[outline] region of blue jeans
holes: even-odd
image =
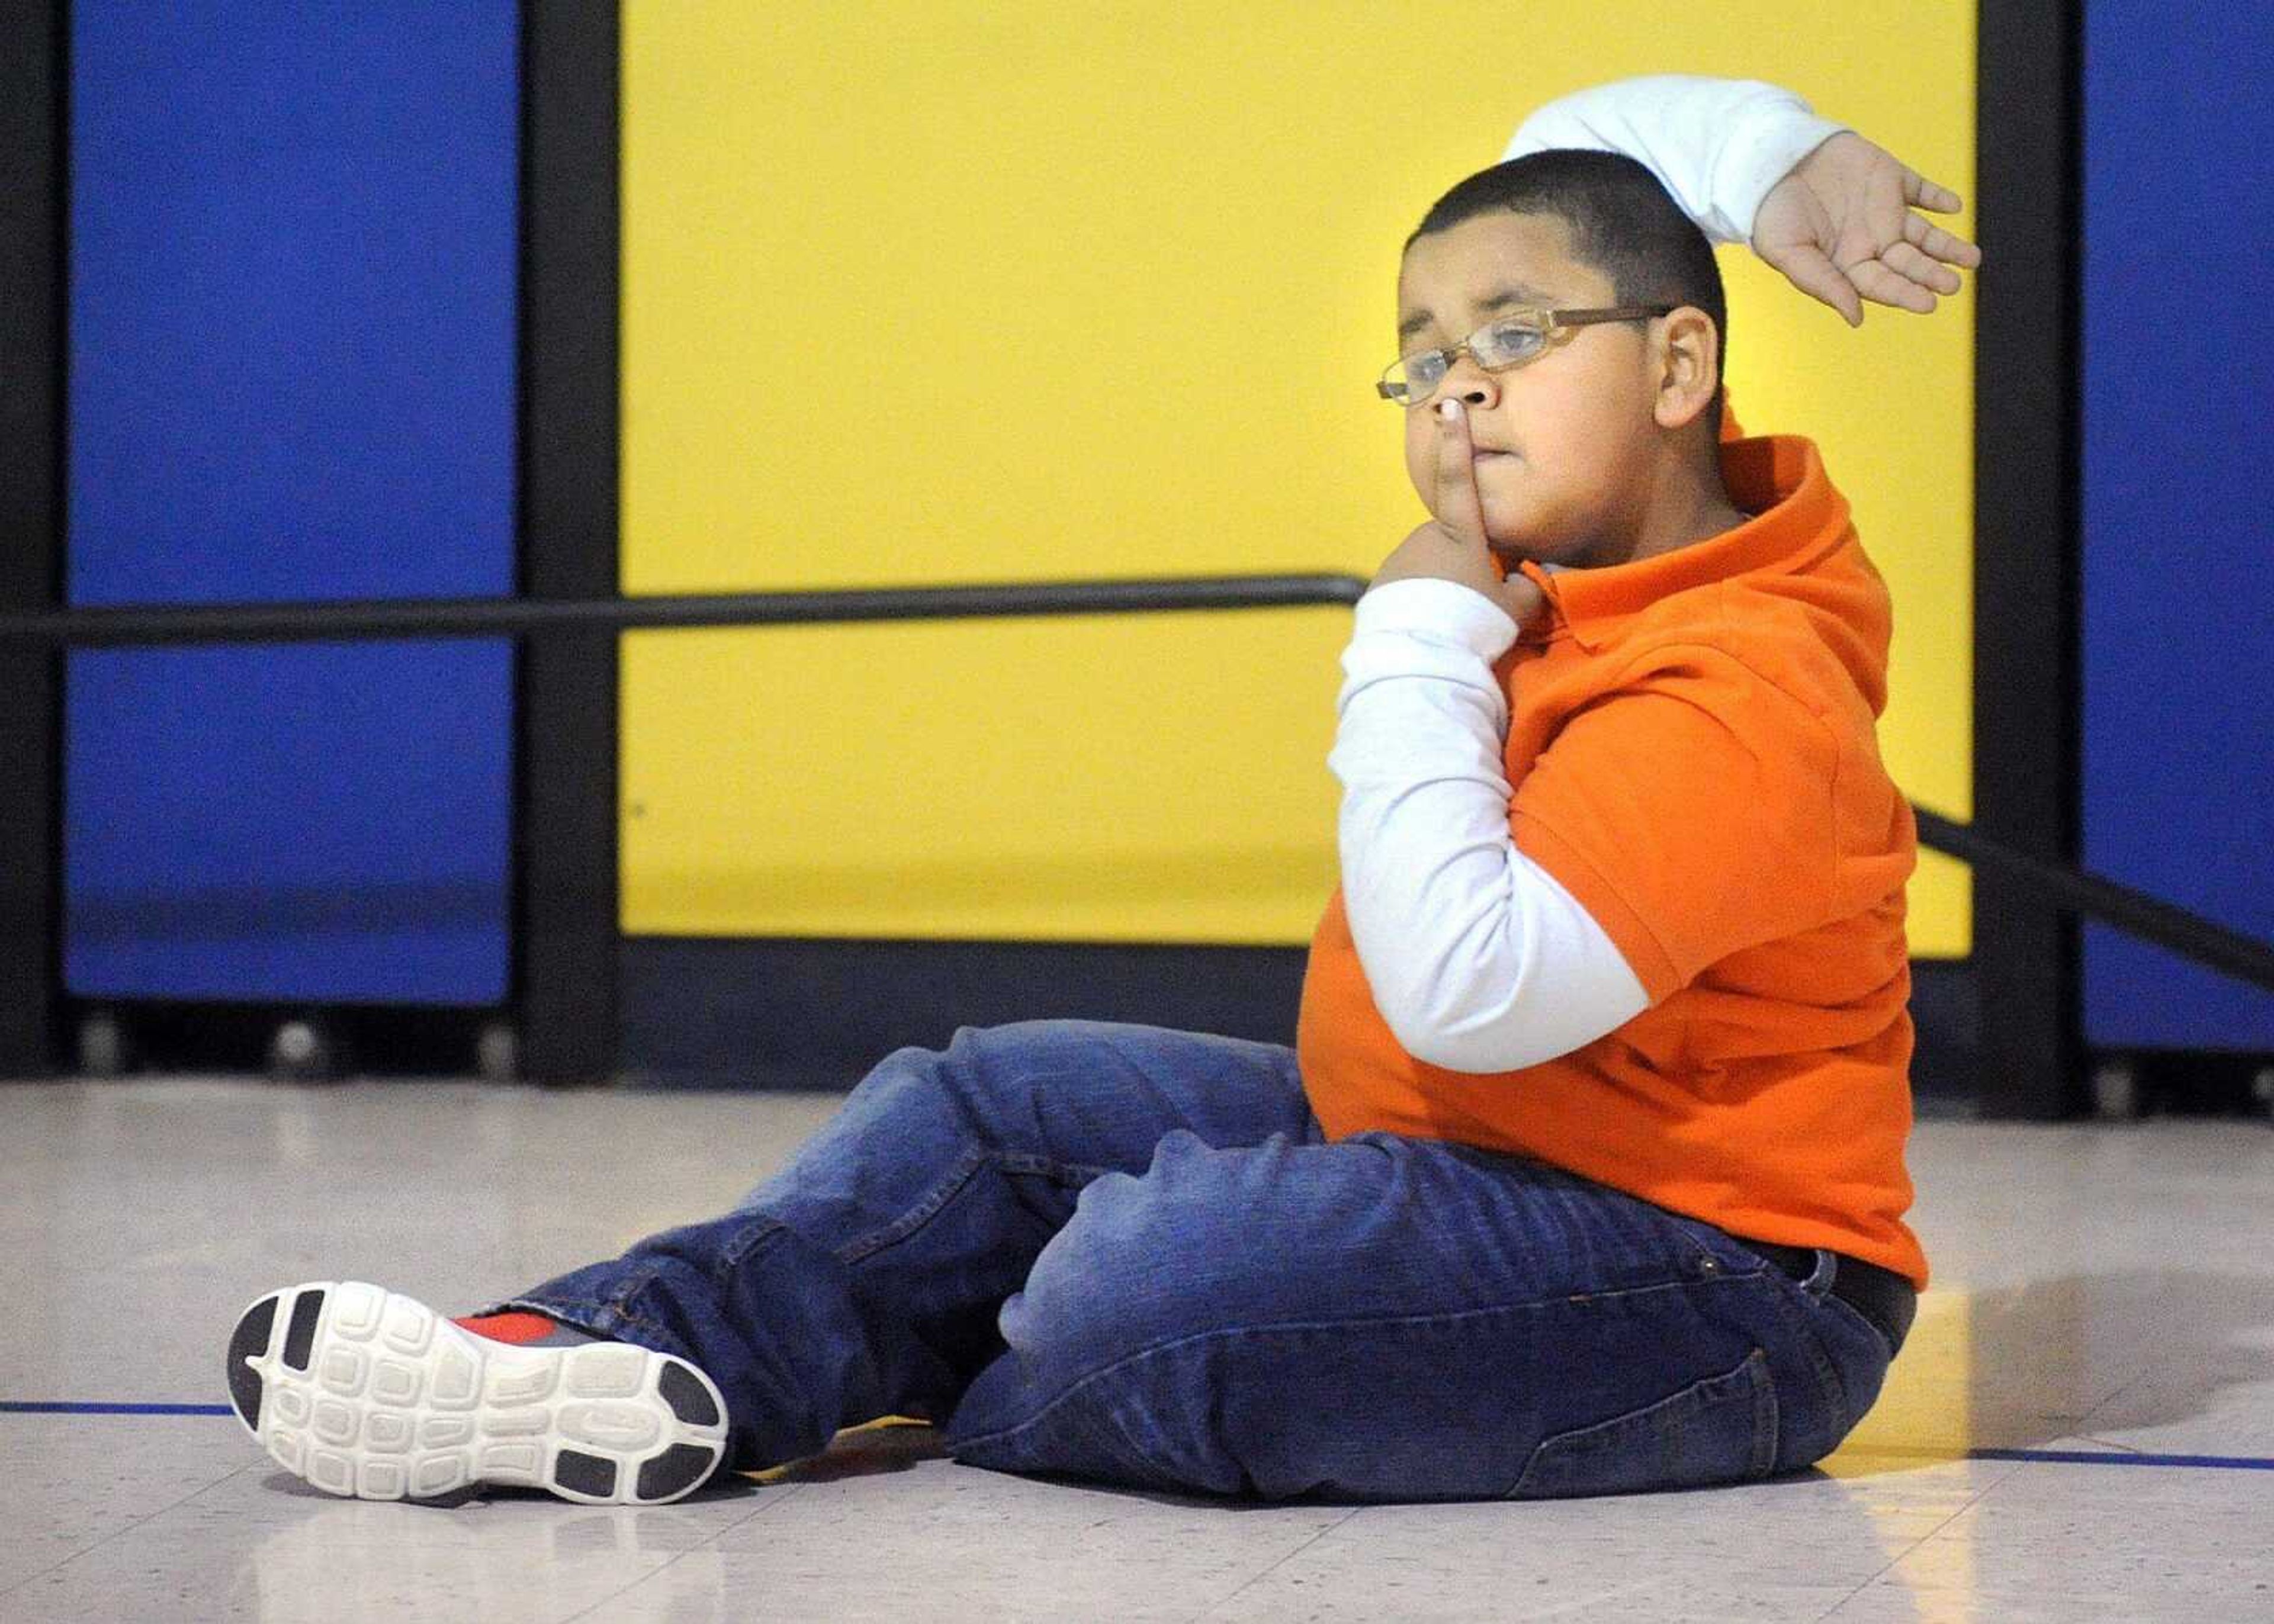
[[[1534,1160],[1460,1144],[1367,1132],[1329,1144],[1307,1107],[1292,1049],[1267,1043],[1119,1023],[1051,1019],[957,1031],[945,1050],[904,1048],[882,1060],[788,1164],[724,1216],[669,1230],[509,1300],[591,1332],[680,1354],[712,1374],[728,1401],[734,1468],[750,1470],[818,1454],[839,1429],[891,1414],[933,1421],[953,1459],[993,1470],[1063,1474],[1172,1492],[1364,1500],[1569,1496],[1748,1480],[1809,1465],[1834,1449],[1877,1398],[1892,1355],[1886,1338],[1827,1288],[1833,1254],[1797,1281],[1714,1227]]]

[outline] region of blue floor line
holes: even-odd
[[[228,1404],[204,1404],[154,1402],[35,1402],[0,1401],[0,1414],[170,1415],[229,1416],[234,1413]]]
[[[2188,1467],[2219,1469],[2274,1470],[2274,1457],[2234,1457],[2193,1454],[1982,1447],[1965,1451],[1966,1459],[2101,1465]],[[0,1401],[0,1414],[230,1416],[235,1413],[228,1404],[133,1402]]]
[[[2187,1467],[2221,1469],[2274,1470],[2274,1458],[2224,1456],[2193,1454],[1982,1447],[1965,1451],[1966,1459],[2101,1465]],[[0,1414],[230,1416],[234,1413],[228,1404],[132,1402],[0,1401]]]
[[[2229,1457],[2206,1455],[2026,1449],[1977,1448],[1968,1451],[1966,1458],[2094,1464],[2175,1466],[2274,1470],[2274,1459],[2261,1457]]]

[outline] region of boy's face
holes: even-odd
[[[1656,376],[1652,338],[1660,322],[1592,324],[1561,334],[1540,357],[1507,372],[1486,372],[1468,354],[1458,356],[1431,400],[1405,409],[1405,458],[1409,476],[1426,505],[1434,502],[1437,405],[1450,395],[1463,401],[1475,451],[1475,475],[1488,544],[1508,568],[1518,559],[1582,567],[1614,557],[1618,538],[1634,532],[1648,499],[1647,479],[1662,433],[1653,417]],[[1455,345],[1514,304],[1555,309],[1608,307],[1617,304],[1609,277],[1570,257],[1569,224],[1558,216],[1495,210],[1415,240],[1404,256],[1398,283],[1398,355]]]

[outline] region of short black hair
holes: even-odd
[[[1573,257],[1610,278],[1617,304],[1691,305],[1710,316],[1719,338],[1721,371],[1706,417],[1713,442],[1721,436],[1728,352],[1727,302],[1713,246],[1646,166],[1622,154],[1560,147],[1528,154],[1471,175],[1436,199],[1404,244],[1495,210],[1555,215],[1568,223]]]

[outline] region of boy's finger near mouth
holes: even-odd
[[[1457,403],[1449,400],[1441,403],[1436,412],[1440,429],[1437,462],[1440,478],[1447,481],[1457,479],[1465,470],[1471,461],[1464,414],[1459,411]]]

